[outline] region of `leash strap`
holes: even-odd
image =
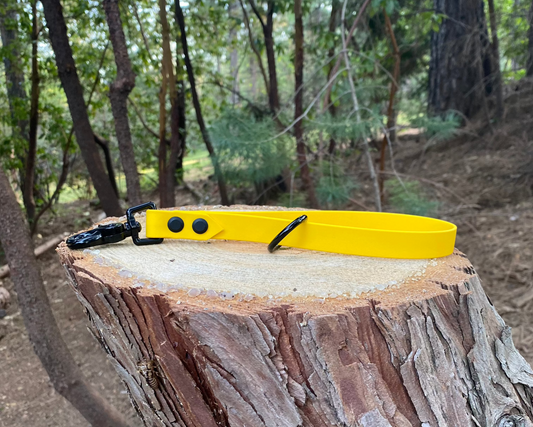
[[[369,212],[335,211],[217,211],[156,210],[149,209],[146,213],[146,234],[149,239],[171,238],[204,241],[211,239],[230,240],[264,243],[274,243],[273,239],[296,219],[300,221],[283,238],[283,245],[297,248],[352,255],[389,258],[416,259],[443,257],[453,253],[457,227],[453,223],[431,218],[400,214]],[[302,221],[300,216],[307,216]]]

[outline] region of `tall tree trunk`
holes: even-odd
[[[528,54],[526,68],[526,76],[533,76],[533,2],[532,0],[530,7],[528,15],[529,26],[528,35]]]
[[[328,27],[330,34],[334,34],[337,26],[337,21],[340,2],[339,0],[332,0],[331,10],[329,22]],[[328,82],[331,78],[334,66],[333,59],[335,55],[335,48],[333,44],[328,51],[328,58],[330,61],[328,65],[328,73],[327,78]],[[329,106],[329,110],[332,117],[335,117],[336,113],[336,107],[332,104],[331,99],[331,91],[329,91],[325,100],[325,106]],[[329,154],[333,154],[335,150],[336,144],[335,138],[331,137],[329,142],[328,151]]]
[[[175,163],[177,159],[177,151],[179,148],[179,139],[178,134],[179,124],[175,123],[177,119],[177,114],[175,106],[176,98],[176,82],[173,70],[172,55],[170,47],[170,30],[167,18],[166,7],[166,0],[159,0],[159,15],[162,28],[162,46],[163,50],[162,65],[162,76],[163,82],[160,97],[160,140],[159,155],[160,203],[162,207],[169,207],[174,206]],[[171,112],[170,116],[171,126],[170,151],[170,160],[168,154],[165,135],[166,133],[166,104],[165,100],[168,91],[171,103]]]
[[[497,28],[495,11],[494,0],[488,0],[490,24],[491,29],[492,41],[493,67],[494,67],[494,87],[496,98],[496,118],[500,121],[503,117],[504,110],[503,99],[503,85],[500,64],[499,41],[497,33]]]
[[[116,80],[111,84],[109,93],[121,161],[126,180],[128,201],[130,205],[139,205],[142,200],[139,178],[132,141],[128,115],[127,99],[135,84],[135,78],[128,52],[117,0],[104,0],[103,4],[109,29],[117,70]]]
[[[182,66],[180,59],[181,55],[179,36],[176,42],[176,80],[177,84],[176,91],[176,101],[174,105],[173,111],[176,110],[176,119],[178,139],[179,146],[177,152],[177,156],[171,165],[175,170],[174,177],[176,183],[182,183],[184,178],[183,161],[186,149],[186,106],[185,102],[186,98],[185,88],[185,84],[183,79]]]
[[[488,36],[485,19],[483,0],[434,0],[435,12],[446,15],[438,31],[431,34],[431,57],[429,71],[429,84],[428,107],[430,114],[442,114],[450,110],[455,110],[470,118],[483,108],[486,102],[485,97],[491,90],[490,79],[485,79],[491,75],[491,54],[489,49],[485,49],[488,43]]]
[[[380,152],[380,165],[379,184],[380,198],[382,205],[384,200],[384,177],[386,154],[386,147],[394,140],[395,130],[394,131],[396,113],[395,115],[394,104],[395,96],[398,90],[398,86],[400,75],[400,63],[401,59],[399,50],[395,35],[388,14],[384,11],[385,22],[387,31],[391,39],[392,48],[394,60],[394,70],[393,70],[387,115],[387,127],[382,142]]]
[[[71,116],[73,121],[76,139],[103,209],[108,216],[120,216],[123,212],[120,206],[118,198],[111,187],[109,178],[106,174],[101,159],[94,143],[94,137],[83,96],[83,90],[78,76],[69,41],[61,4],[59,0],[43,0],[42,2],[50,38],[55,57],[59,77],[66,95]]]
[[[276,65],[275,50],[273,34],[273,18],[276,0],[269,0],[266,19],[266,23],[263,19],[259,10],[256,5],[254,0],[250,0],[250,4],[261,25],[263,32],[268,68],[268,75],[269,79],[268,92],[269,106],[272,112],[278,111],[280,107],[277,76]]]
[[[0,215],[2,222],[0,229],[0,240],[6,255],[25,325],[34,350],[47,372],[56,391],[68,400],[93,426],[112,427],[124,427],[128,425],[121,414],[108,404],[85,379],[62,337],[54,318],[44,286],[29,234],[28,228],[6,175],[0,166]]]
[[[22,192],[25,209],[29,220],[33,219],[35,212],[35,204],[33,196],[33,177],[35,161],[30,158],[31,151],[30,136],[28,130],[27,104],[28,100],[25,88],[25,80],[19,51],[17,29],[18,22],[16,4],[8,3],[0,12],[0,31],[4,53],[3,57],[7,86],[7,92],[11,118],[11,125],[13,137],[19,141],[13,141],[15,154],[25,166],[25,169],[20,171],[20,185]],[[32,47],[32,57],[36,52],[37,46],[35,42]],[[26,176],[27,168],[31,173],[29,182]],[[32,74],[32,90],[34,83]],[[32,59],[32,72],[33,74],[33,57]],[[27,167],[33,164],[33,168]]]
[[[39,114],[39,109],[40,81],[38,63],[38,38],[39,32],[37,10],[37,0],[33,0],[31,5],[32,9],[32,30],[31,37],[32,43],[31,70],[31,98],[29,128],[29,143],[25,167],[25,177],[23,189],[23,198],[29,222],[32,226],[35,219],[35,202],[34,198],[37,143],[37,134]]]
[[[179,0],[175,0],[175,8],[176,18],[181,34],[181,41],[185,63],[187,70],[188,78],[192,96],[193,104],[195,109],[197,121],[201,131],[203,139],[207,149],[213,165],[218,185],[221,198],[221,203],[224,205],[229,205],[229,200],[225,183],[220,166],[213,147],[204,121],[196,88],[194,72],[189,56],[184,17],[182,9],[180,5]]]
[[[297,144],[297,156],[300,167],[300,173],[304,188],[307,192],[308,200],[310,207],[318,209],[319,205],[315,192],[315,187],[309,169],[306,153],[303,130],[303,124],[302,120],[297,120],[303,115],[303,92],[304,58],[304,37],[302,13],[302,0],[294,0],[295,27],[295,34],[294,38],[295,50],[294,68],[295,70],[295,96],[294,100],[295,110],[295,118],[294,133]]]

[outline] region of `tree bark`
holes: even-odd
[[[334,34],[336,30],[337,26],[338,14],[340,4],[340,0],[332,0],[331,10],[328,27],[330,34]],[[328,51],[328,56],[329,62],[328,67],[327,82],[331,79],[334,66],[333,60],[335,56],[335,47],[333,44]],[[327,97],[325,100],[325,106],[329,106],[329,110],[332,117],[336,117],[336,107],[331,101],[331,91],[328,91]],[[330,155],[334,153],[336,146],[336,141],[332,136],[329,141],[328,152]]]
[[[483,4],[483,0],[434,0],[435,11],[445,15],[438,32],[433,32],[431,36],[431,55],[429,71],[429,82],[428,109],[431,114],[440,115],[450,111],[457,111],[468,118],[472,117],[479,111],[484,108],[485,98],[492,91],[492,85],[490,81],[492,62]]]
[[[62,338],[51,309],[34,252],[27,225],[6,175],[0,166],[0,215],[2,219],[2,227],[0,227],[0,239],[6,255],[25,325],[34,350],[47,372],[56,391],[68,400],[85,418],[88,422],[95,426],[119,427],[128,425],[121,415],[104,400],[86,381]]]
[[[179,143],[179,148],[177,154],[177,158],[175,162],[170,164],[175,168],[174,177],[177,183],[183,182],[184,178],[183,161],[186,151],[186,90],[182,72],[182,65],[180,60],[181,52],[179,48],[180,45],[179,36],[176,41],[176,73],[177,87],[176,102],[174,106],[176,113],[177,136]]]
[[[496,15],[495,13],[494,0],[488,0],[490,24],[492,39],[492,48],[494,72],[494,88],[496,99],[496,112],[495,117],[500,121],[503,117],[504,112],[503,95],[503,85],[500,64],[499,41],[497,33]]]
[[[222,205],[229,205],[229,201],[225,181],[215,152],[211,142],[210,137],[205,124],[196,88],[193,66],[190,60],[186,35],[185,22],[183,12],[179,1],[175,1],[175,17],[180,30],[181,43],[183,51],[184,59],[187,70],[188,78],[194,107],[198,124],[200,128],[202,136],[213,165],[216,179],[217,179]]]
[[[529,26],[528,37],[528,52],[526,68],[526,76],[533,76],[533,2],[532,0],[530,7],[528,15]]]
[[[263,245],[240,242],[213,241],[209,244],[172,240],[142,250],[132,244],[108,245],[96,251],[70,251],[63,244],[58,251],[73,288],[87,312],[95,336],[109,354],[132,396],[132,401],[147,426],[252,426],[256,427],[303,426],[406,427],[410,426],[469,427],[532,426],[533,371],[514,347],[510,331],[484,293],[479,278],[468,260],[461,252],[434,260],[386,260],[288,249],[271,256]]]
[[[118,198],[119,192],[115,174],[110,151],[109,146],[109,141],[98,135],[94,133],[94,141],[101,149],[104,155],[106,168],[110,183],[112,188],[114,192]]]
[[[103,209],[107,215],[121,215],[122,211],[118,198],[110,184],[109,178],[106,174],[100,157],[94,143],[94,137],[83,96],[83,90],[80,83],[68,38],[67,31],[60,0],[43,0],[42,2],[50,38],[55,57],[59,77],[67,98],[70,112],[73,121],[76,139]]]
[[[306,153],[306,145],[304,140],[303,121],[298,119],[303,115],[303,97],[304,89],[303,85],[304,79],[304,35],[302,13],[302,4],[301,0],[294,0],[295,27],[295,34],[294,38],[295,52],[294,66],[295,74],[295,94],[294,98],[295,114],[294,137],[295,135],[297,146],[297,157],[300,168],[300,174],[304,188],[307,193],[308,202],[310,207],[315,208],[320,207],[315,192],[315,187],[311,176]]]
[[[398,87],[400,75],[400,66],[401,58],[396,38],[388,14],[384,10],[384,14],[387,31],[391,39],[392,48],[394,60],[394,69],[392,74],[392,78],[387,113],[387,127],[382,142],[380,152],[380,163],[379,188],[381,201],[382,205],[384,201],[384,176],[386,156],[386,149],[390,143],[394,140],[395,130],[394,131],[396,113],[395,115],[394,104],[395,96],[399,88]]]
[[[163,53],[161,65],[162,79],[162,85],[160,95],[160,126],[159,135],[160,139],[159,152],[159,178],[160,206],[165,207],[174,206],[174,201],[175,165],[177,158],[177,154],[179,147],[179,139],[178,132],[179,124],[174,121],[177,120],[176,101],[176,82],[173,70],[172,55],[170,47],[170,30],[167,17],[165,0],[159,0],[159,14],[162,30],[162,43]],[[171,103],[170,123],[171,127],[170,150],[170,159],[169,159],[166,141],[166,95],[168,91]]]
[[[273,34],[273,22],[276,0],[269,0],[267,3],[266,23],[263,19],[259,10],[256,5],[254,0],[250,0],[250,4],[262,27],[265,44],[265,49],[267,58],[269,82],[268,87],[268,92],[269,106],[272,112],[276,112],[280,109],[278,86],[276,66],[275,50]]]
[[[34,198],[35,184],[35,175],[37,144],[37,135],[39,115],[39,107],[40,81],[38,63],[38,44],[39,28],[37,12],[37,1],[33,0],[32,5],[32,29],[31,38],[32,44],[31,67],[31,100],[30,109],[28,151],[26,156],[25,171],[25,176],[23,188],[23,198],[29,223],[32,225],[35,219],[36,210],[36,206]]]
[[[129,95],[135,85],[135,78],[128,52],[117,0],[104,0],[103,5],[110,34],[117,70],[116,80],[111,84],[109,93],[121,161],[126,180],[128,201],[130,205],[141,205],[142,199],[139,178],[129,123],[127,101]]]
[[[5,52],[3,57],[7,86],[7,92],[11,118],[11,127],[14,138],[13,147],[16,155],[25,166],[20,172],[20,185],[27,217],[31,221],[35,215],[34,185],[35,150],[32,150],[32,144],[28,130],[27,104],[28,100],[25,88],[25,80],[19,50],[19,41],[17,31],[17,24],[18,20],[16,6],[8,2],[4,10],[0,11],[0,34]],[[34,84],[33,55],[37,55],[37,43],[32,43],[32,96],[30,114],[34,112]],[[26,176],[29,171],[30,175]]]

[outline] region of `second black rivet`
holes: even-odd
[[[197,218],[193,223],[192,227],[194,232],[198,234],[204,234],[208,229],[208,224],[206,220],[201,218]]]

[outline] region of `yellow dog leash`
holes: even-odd
[[[211,239],[245,241],[269,244],[269,249],[272,253],[281,244],[296,248],[353,255],[389,258],[419,259],[449,256],[453,252],[457,228],[454,224],[438,219],[401,214],[370,212],[311,210],[285,211],[177,210],[157,210],[153,202],[128,209],[126,223],[107,224],[67,239],[67,245],[72,248],[79,248],[117,242],[131,235],[136,245],[159,244],[166,238],[205,241]],[[134,213],[146,209],[146,239],[139,238],[140,224],[134,220]]]

